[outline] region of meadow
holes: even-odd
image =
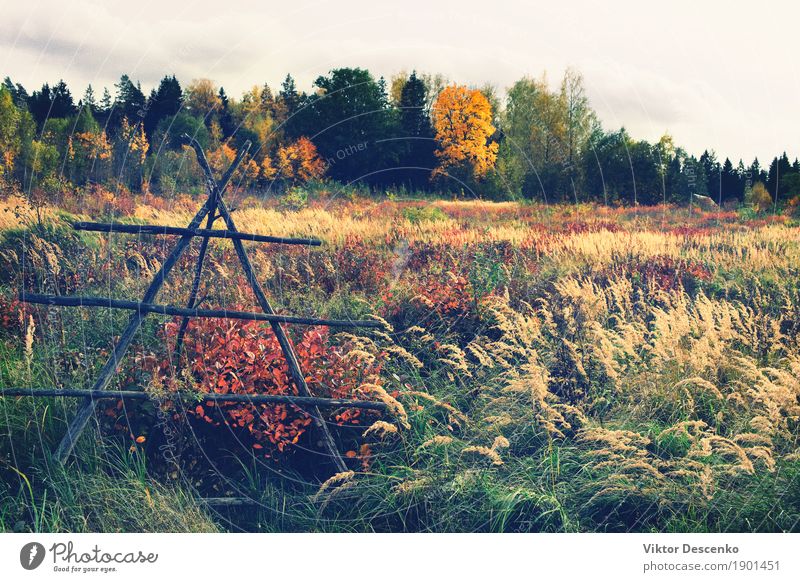
[[[800,531],[800,288],[800,236],[791,218],[745,210],[708,212],[676,206],[616,207],[454,200],[404,200],[389,193],[379,199],[317,189],[269,199],[240,196],[232,205],[239,230],[256,234],[321,237],[326,243],[318,248],[247,244],[256,269],[278,312],[344,319],[378,319],[381,330],[347,331],[297,327],[291,331],[310,386],[318,394],[383,401],[389,412],[331,410],[327,419],[351,470],[337,474],[318,448],[307,415],[288,405],[203,404],[202,393],[295,393],[268,325],[208,319],[191,322],[181,354],[174,354],[177,320],[150,315],[121,367],[115,387],[151,391],[151,402],[105,401],[65,467],[50,457],[77,405],[73,398],[0,397],[0,531],[261,531],[724,532]],[[89,388],[127,316],[111,310],[29,307],[16,301],[18,290],[137,299],[169,250],[171,238],[75,232],[69,221],[107,218],[132,223],[186,225],[200,199],[119,196],[97,187],[34,210],[12,196],[0,202],[0,387]],[[245,283],[229,241],[211,240],[201,306],[259,310]],[[182,305],[187,299],[197,247],[193,246],[165,285],[157,302]],[[179,406],[169,395],[180,388],[198,392],[198,402]],[[203,498],[246,497],[248,506],[215,506]]]

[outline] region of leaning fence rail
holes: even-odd
[[[165,399],[189,402],[240,403],[253,404],[288,404],[300,407],[317,406],[325,408],[356,408],[370,410],[383,411],[387,410],[387,405],[381,402],[317,397],[306,397],[287,395],[242,394],[231,393],[227,394],[196,392],[167,392],[158,396],[144,391],[124,390],[99,390],[77,389],[39,388],[0,388],[0,396],[15,397],[61,397],[90,398],[96,400],[109,399],[146,400],[158,397]]]
[[[40,294],[19,293],[20,301],[33,304],[74,307],[85,307],[110,308],[133,311],[144,314],[150,313],[173,316],[205,318],[219,318],[273,322],[289,324],[353,328],[382,328],[382,323],[372,320],[336,320],[263,313],[224,309],[183,308],[179,307],[100,297],[78,296],[63,296]]]

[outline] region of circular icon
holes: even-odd
[[[23,568],[27,570],[33,570],[40,566],[45,557],[45,549],[43,545],[37,542],[30,542],[23,546],[20,552],[20,562]]]

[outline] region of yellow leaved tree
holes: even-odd
[[[324,175],[326,168],[325,162],[319,156],[315,145],[307,137],[301,137],[293,143],[280,147],[277,152],[276,169],[280,178],[295,183],[304,183],[310,180],[320,178]]]
[[[455,169],[464,168],[469,170],[475,179],[481,178],[494,166],[497,156],[498,144],[489,140],[496,130],[491,121],[493,116],[491,105],[485,96],[478,90],[454,84],[443,89],[432,106],[432,119],[437,145],[436,155],[439,160],[439,166],[432,172],[432,177],[444,175]]]

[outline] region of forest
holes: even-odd
[[[0,178],[5,189],[18,189],[35,198],[55,200],[64,192],[98,185],[133,193],[153,193],[166,198],[178,192],[202,192],[202,174],[185,149],[184,134],[194,136],[207,150],[215,169],[228,164],[246,141],[253,145],[238,179],[241,186],[251,191],[284,192],[288,187],[326,179],[376,192],[390,188],[402,191],[499,200],[635,205],[690,204],[694,194],[709,197],[719,205],[750,202],[762,208],[784,206],[800,193],[800,163],[779,152],[766,166],[756,158],[751,162],[723,160],[712,150],[697,156],[684,150],[667,133],[655,143],[635,139],[624,129],[604,129],[590,104],[581,73],[569,68],[555,88],[546,78],[522,78],[504,91],[490,85],[475,88],[458,85],[437,74],[397,73],[388,81],[360,68],[339,68],[317,78],[308,91],[300,90],[290,74],[276,91],[267,84],[255,85],[237,100],[209,79],[194,79],[184,87],[174,75],[167,75],[148,95],[127,75],[122,75],[112,94],[106,87],[100,96],[89,85],[78,99],[63,80],[31,91],[7,77],[0,88]]]

